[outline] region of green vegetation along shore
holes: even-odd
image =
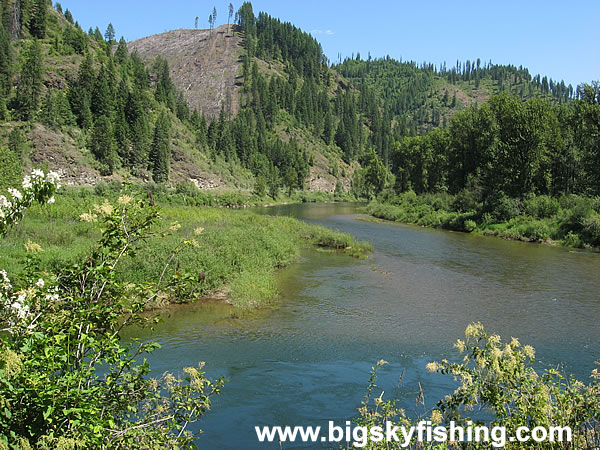
[[[265,216],[244,210],[190,206],[190,198],[173,193],[172,203],[165,200],[168,196],[160,194],[155,196],[161,217],[156,227],[169,231],[160,239],[149,239],[134,253],[123,260],[118,270],[118,277],[124,282],[138,284],[158,280],[165,265],[169,263],[163,279],[169,280],[154,307],[166,302],[184,302],[217,294],[238,307],[249,308],[258,306],[277,297],[274,276],[275,270],[289,265],[297,258],[302,247],[313,246],[332,248],[356,257],[361,257],[370,251],[370,244],[357,241],[349,235],[289,218]],[[56,272],[89,252],[101,235],[101,229],[96,222],[102,208],[116,204],[120,195],[118,191],[107,189],[101,196],[89,189],[71,189],[58,195],[54,206],[34,206],[28,210],[24,221],[10,231],[5,239],[0,240],[1,266],[16,277],[24,269],[25,247],[28,243],[38,244],[44,251],[38,254],[42,268],[51,272]],[[180,204],[186,197],[188,205]],[[168,262],[177,248],[176,255]]]
[[[558,197],[531,195],[524,199],[503,197],[494,202],[479,202],[465,190],[458,195],[442,194],[428,194],[418,195],[410,191],[399,195],[382,195],[379,201],[372,201],[366,208],[367,212],[375,217],[391,221],[486,235],[531,242],[547,242],[558,243],[570,247],[587,248],[600,246],[600,198],[574,195],[565,195]]]

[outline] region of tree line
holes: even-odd
[[[485,200],[502,195],[515,198],[523,198],[532,194],[546,194],[550,195],[569,194],[600,195],[600,148],[598,137],[600,130],[600,85],[595,84],[580,87],[580,98],[568,104],[555,104],[546,99],[531,99],[523,102],[518,96],[504,93],[495,96],[479,107],[471,107],[454,114],[447,129],[438,129],[424,136],[408,137],[394,143],[392,171],[396,176],[396,190],[400,192],[413,190],[417,193],[440,192],[458,193],[464,190],[476,192]]]

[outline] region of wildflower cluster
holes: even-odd
[[[210,409],[212,396],[218,394],[225,381],[208,381],[202,367],[185,369],[182,376],[166,374],[156,379],[151,378],[150,367],[142,356],[159,347],[155,343],[121,342],[121,329],[129,324],[155,323],[153,319],[141,314],[145,305],[159,294],[162,280],[140,286],[126,285],[118,280],[116,272],[120,260],[148,238],[161,235],[154,230],[159,211],[143,201],[124,195],[113,205],[107,202],[93,209],[103,231],[97,246],[81,260],[60,268],[57,274],[42,272],[36,254],[44,250],[38,245],[27,241],[27,260],[24,274],[12,282],[5,271],[0,271],[0,412],[0,448],[73,448],[193,448],[196,430],[188,425],[198,420]],[[2,199],[4,217],[12,217],[6,223],[14,224],[15,211],[23,211],[34,199],[46,204],[59,185],[57,176],[36,171],[25,179],[23,191],[9,190],[12,200]]]
[[[36,168],[29,176],[25,176],[22,185],[22,191],[15,188],[8,188],[9,197],[0,194],[0,235],[5,235],[11,225],[16,225],[23,217],[26,209],[35,201],[41,204],[51,204],[55,202],[54,194],[61,186],[59,182],[60,176],[57,172],[52,172],[46,173]]]
[[[587,385],[573,378],[567,378],[554,368],[538,373],[532,366],[535,356],[535,349],[530,345],[522,345],[516,337],[504,344],[499,335],[488,333],[480,322],[468,326],[465,332],[465,340],[458,340],[455,346],[463,357],[461,364],[445,361],[428,363],[428,371],[451,375],[459,384],[457,389],[437,404],[436,419],[466,423],[471,420],[470,411],[484,408],[495,415],[494,424],[501,425],[513,432],[520,426],[535,427],[570,426],[579,442],[586,447],[600,439],[600,384],[596,381],[597,369],[592,372],[593,381]]]

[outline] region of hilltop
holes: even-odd
[[[129,50],[138,53],[142,59],[151,64],[157,56],[165,59],[169,65],[171,77],[178,90],[182,91],[186,101],[191,110],[196,109],[207,118],[212,119],[218,117],[222,104],[226,104],[229,115],[236,115],[239,110],[239,90],[243,83],[241,76],[243,49],[243,41],[240,34],[234,31],[234,26],[223,25],[213,30],[180,29],[146,37],[128,43]]]

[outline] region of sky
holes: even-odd
[[[446,62],[449,68],[468,59],[527,67],[532,75],[541,74],[574,86],[600,79],[600,0],[544,1],[504,0],[500,1],[478,0],[398,0],[394,1],[372,0],[257,0],[252,2],[255,14],[261,11],[290,22],[313,35],[322,45],[325,54],[332,63],[360,52],[362,58],[390,56],[398,59],[439,64]],[[115,28],[117,37],[124,36],[128,41],[178,28],[194,28],[195,17],[199,16],[199,28],[208,28],[208,16],[216,6],[218,25],[227,23],[229,1],[215,0],[105,0],[101,1],[79,0],[62,0],[62,8],[70,10],[85,30],[98,26],[103,33],[110,22]],[[233,1],[236,11],[241,5],[241,1]]]

